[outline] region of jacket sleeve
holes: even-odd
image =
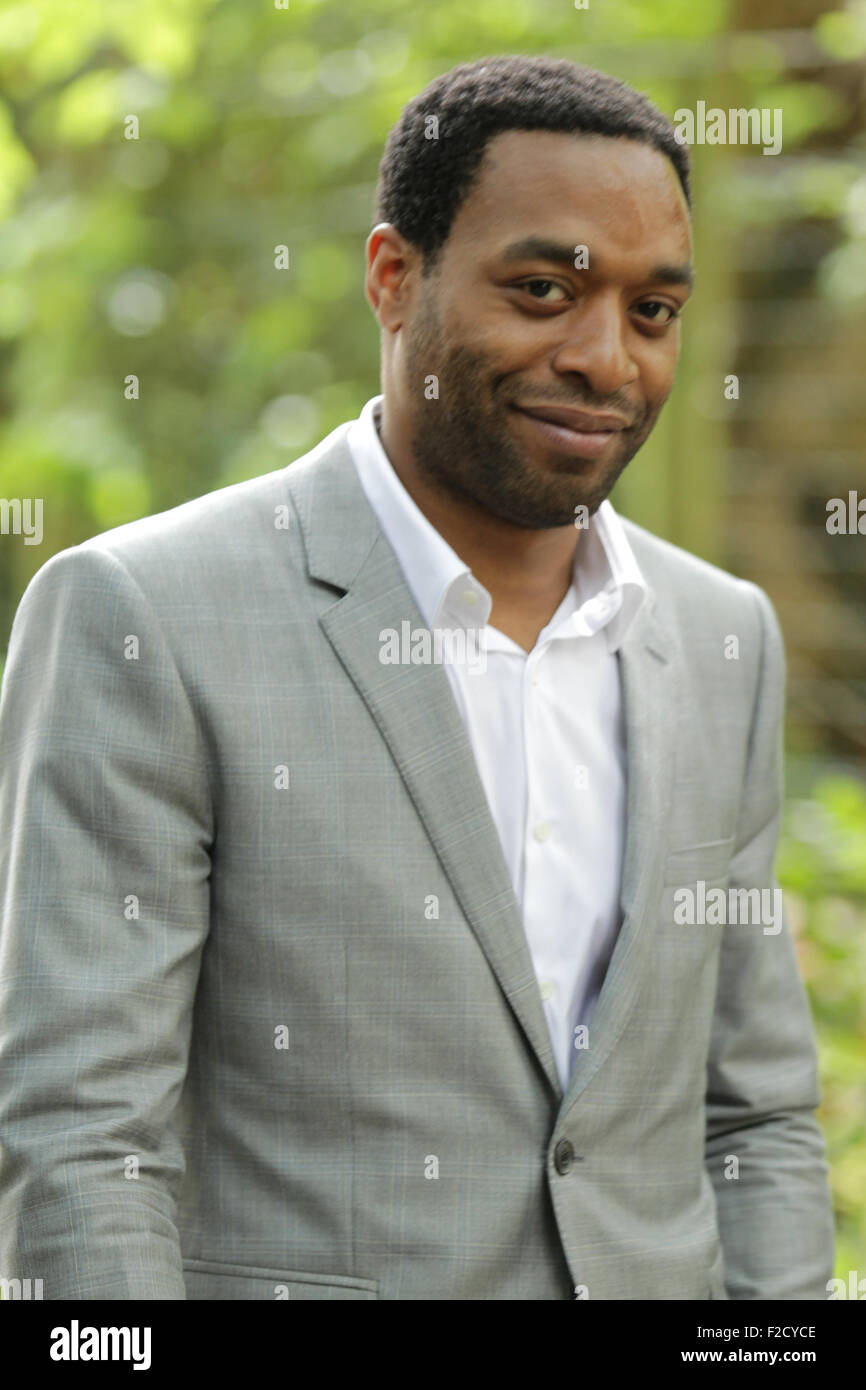
[[[193,1004],[209,917],[211,802],[204,746],[185,688],[151,607],[125,567],[111,553],[88,544],[55,555],[32,580],[15,616],[0,705],[0,1276],[42,1279],[45,1299],[184,1299],[185,1293],[175,1210],[184,1170],[184,1155],[171,1121],[186,1073]]]
[[[762,652],[742,801],[729,888],[769,890],[763,899],[779,910],[774,922],[762,911],[760,923],[725,927],[707,1073],[705,1163],[715,1191],[728,1297],[735,1300],[825,1299],[833,1268],[833,1223],[824,1141],[814,1113],[820,1098],[813,1024],[792,941],[774,874],[783,793],[782,750],[786,660],[779,625],[768,597],[755,585],[748,586],[759,606]]]

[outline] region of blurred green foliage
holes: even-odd
[[[851,779],[837,776],[819,779],[808,798],[789,802],[776,870],[785,895],[788,919],[796,939],[800,965],[807,984],[817,1029],[823,1091],[820,1118],[827,1138],[837,1223],[837,1274],[847,1278],[848,1270],[857,1269],[866,1276],[866,987],[866,789]]]
[[[111,527],[241,478],[282,467],[357,409],[378,387],[378,335],[362,292],[364,239],[371,224],[376,170],[384,140],[403,103],[437,73],[459,61],[502,52],[547,53],[597,65],[643,90],[670,113],[711,89],[730,15],[726,0],[624,0],[580,10],[563,0],[444,0],[423,7],[414,0],[288,0],[288,6],[207,0],[11,0],[0,15],[0,497],[43,497],[45,538],[41,548],[0,536],[0,647],[27,579],[54,552]],[[866,797],[858,785],[833,779],[792,805],[779,865],[818,1024],[825,1100],[822,1113],[831,1149],[840,1237],[838,1272],[866,1268],[866,1064],[863,926],[866,879]],[[832,158],[778,175],[766,197],[743,208],[743,219],[805,214],[849,218],[841,302],[851,307],[851,264],[866,266],[866,181],[849,160]],[[749,104],[784,105],[789,139],[832,131],[846,116],[841,102],[818,82],[794,80],[773,35],[729,34],[728,62]],[[846,59],[866,54],[866,6],[853,0],[815,24],[817,41],[829,55]],[[718,179],[705,185],[705,208],[731,203],[731,188]],[[140,379],[139,399],[126,399],[123,382],[132,373]],[[289,247],[289,269],[275,268],[275,247]],[[830,265],[824,289],[842,283]],[[138,139],[125,138],[136,116]]]

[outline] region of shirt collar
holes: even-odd
[[[442,626],[475,628],[487,625],[492,605],[491,596],[417,506],[398,477],[383,448],[375,423],[384,397],[380,394],[368,400],[346,436],[361,485],[397,558],[424,621],[431,630]],[[576,549],[572,588],[542,635],[546,637],[588,636],[604,627],[610,651],[617,650],[647,596],[647,587],[620,519],[607,498],[592,516]]]
[[[593,625],[592,631],[604,624],[610,651],[617,651],[637,615],[648,599],[648,585],[640,570],[620,518],[609,499],[605,499],[594,514],[578,546],[575,561],[575,581],[581,600],[580,608],[574,616],[575,624],[583,621]]]

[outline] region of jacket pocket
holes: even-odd
[[[663,882],[667,885],[690,885],[701,879],[707,882],[726,877],[734,849],[734,836],[724,839],[700,844],[696,844],[670,850],[665,861]]]
[[[378,1298],[378,1282],[336,1274],[324,1274],[301,1271],[272,1269],[189,1258],[183,1260],[183,1273],[188,1300],[227,1301],[256,1300],[374,1300]]]
[[[661,889],[659,899],[659,923],[661,927],[676,930],[678,945],[690,940],[702,951],[709,942],[716,944],[720,929],[695,933],[693,924],[701,918],[701,902],[706,906],[706,892],[711,889],[725,889],[730,877],[730,863],[734,848],[734,838],[682,847],[669,852],[664,863]]]

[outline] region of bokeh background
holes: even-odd
[[[767,589],[780,617],[788,650],[787,800],[778,868],[818,1029],[824,1099],[820,1115],[829,1144],[838,1228],[837,1276],[866,1268],[866,535],[828,535],[826,501],[866,486],[866,0],[834,5],[815,0],[609,0],[580,9],[569,0],[353,0],[352,5],[326,0],[57,0],[0,4],[0,498],[43,498],[44,538],[38,547],[0,533],[0,654],[26,582],[51,555],[105,529],[243,478],[285,466],[378,391],[378,336],[362,293],[363,253],[382,143],[401,106],[432,77],[458,61],[503,52],[545,53],[595,65],[643,90],[666,111],[707,106],[782,108],[784,144],[777,157],[750,146],[694,146],[697,290],[685,316],[678,383],[652,439],[622,477],[612,500],[636,521]],[[274,268],[278,245],[289,247],[289,268]],[[724,381],[736,374],[740,398],[726,399]],[[134,373],[139,399],[128,399],[123,384]]]

